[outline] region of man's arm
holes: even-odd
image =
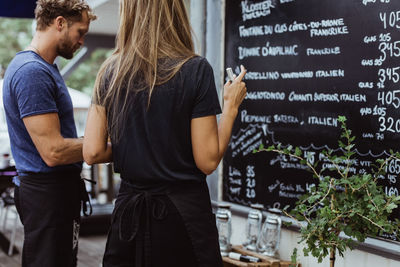
[[[47,113],[45,114],[35,115],[22,118],[28,132],[35,146],[44,162],[50,167],[75,163],[83,160],[82,149],[83,140],[75,138],[64,138],[61,134],[60,123],[59,118],[57,113]]]

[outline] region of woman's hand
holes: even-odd
[[[224,86],[224,108],[232,109],[236,111],[237,111],[240,105],[244,99],[246,95],[247,91],[246,85],[242,80],[246,74],[246,70],[242,64],[241,67],[241,72],[238,77],[235,78],[233,82],[232,81],[228,81]]]

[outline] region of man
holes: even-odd
[[[84,0],[38,0],[35,12],[37,27],[35,35],[26,50],[18,53],[7,68],[4,80],[3,98],[12,150],[18,173],[16,178],[15,199],[17,209],[24,227],[25,238],[23,247],[22,266],[39,266],[43,267],[76,266],[81,203],[83,199],[84,185],[80,177],[82,157],[82,140],[77,138],[73,115],[72,102],[64,82],[54,61],[58,55],[71,60],[74,53],[83,43],[91,21],[97,18]]]

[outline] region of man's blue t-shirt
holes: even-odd
[[[82,164],[78,163],[53,167],[49,167],[42,159],[31,138],[24,124],[22,119],[29,116],[50,113],[58,113],[61,130],[61,135],[65,138],[76,138],[77,136],[73,115],[73,108],[71,99],[63,79],[56,65],[51,65],[44,60],[37,54],[32,51],[22,51],[16,55],[9,65],[5,74],[3,85],[3,99],[11,145],[12,154],[15,160],[17,172],[21,176],[28,173],[43,173],[76,171],[80,171]]]

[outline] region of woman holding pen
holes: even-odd
[[[120,24],[115,51],[102,66],[96,81],[93,102],[89,112],[83,148],[84,159],[89,164],[113,161],[115,171],[121,174],[121,186],[114,209],[102,266],[208,266],[222,266],[215,220],[211,207],[206,177],[216,169],[227,147],[238,108],[246,94],[246,87],[242,80],[246,72],[243,67],[238,77],[224,85],[224,105],[219,123],[217,124],[216,116],[221,110],[218,100],[212,68],[205,58],[198,56],[194,53],[191,31],[183,0],[120,0]],[[111,143],[106,142],[110,137]]]

